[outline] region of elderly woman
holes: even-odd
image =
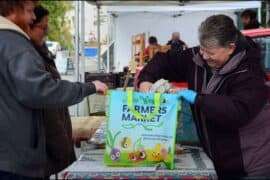
[[[260,65],[260,52],[253,41],[244,37],[235,26],[232,19],[224,15],[214,15],[206,19],[199,27],[199,38],[200,46],[188,49],[182,53],[175,54],[171,53],[164,54],[160,53],[151,61],[145,66],[140,75],[138,81],[141,92],[148,92],[153,82],[161,78],[167,79],[170,81],[183,81],[188,82],[189,89],[180,92],[179,96],[190,103],[200,139],[204,149],[207,154],[213,161],[217,174],[220,179],[233,177],[260,176],[270,173],[270,133],[269,129],[270,125],[270,121],[269,106],[267,106],[267,96],[268,90],[265,84],[265,75]]]

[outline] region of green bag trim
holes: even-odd
[[[107,119],[106,134],[108,134],[108,136],[106,136],[106,146],[110,146],[108,147],[113,148],[112,146],[113,146],[112,144],[113,138],[111,133],[109,129],[110,125],[110,123],[108,122],[110,122],[108,118]],[[105,103],[108,103],[108,110],[107,114],[108,112],[107,117],[111,116],[110,115],[111,109],[111,104],[110,106],[111,102],[111,92],[112,94],[111,90],[109,90],[106,92],[107,98],[108,101],[110,101]]]
[[[107,140],[108,146],[112,148],[113,146],[113,138],[111,133],[110,130],[107,130],[108,137]]]
[[[133,92],[132,90],[128,90],[127,93],[127,103],[128,107],[131,112],[137,119],[141,119],[150,120],[154,118],[158,113],[160,107],[160,103],[161,95],[160,93],[155,93],[154,96],[154,104],[155,110],[147,116],[145,117],[143,116],[133,108],[132,103],[133,105]]]
[[[136,126],[141,126],[145,129],[144,130],[148,131],[152,131],[152,128],[151,127],[159,128],[160,127],[164,124],[164,121],[161,122],[157,125],[145,125],[141,123],[133,124],[132,123],[128,124],[123,124],[122,127],[126,129],[132,129],[138,127]]]
[[[173,142],[175,143],[172,143],[172,147],[171,151],[172,150],[170,154],[173,156],[171,157],[175,157],[175,153],[176,137],[176,132],[178,124],[178,120],[179,118],[178,116],[179,114],[177,110],[175,113],[175,116],[177,120],[175,122],[173,137]],[[181,109],[182,102],[180,99],[176,105],[177,106],[176,109],[179,109],[180,112],[182,108]],[[174,160],[172,160],[174,161],[167,166],[171,169],[175,169],[175,165]]]

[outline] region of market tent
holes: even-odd
[[[122,4],[123,5],[114,6],[110,6],[106,9],[111,12],[163,12],[169,12],[190,11],[207,11],[228,10],[242,9],[255,8],[260,8],[261,6],[261,2],[259,1],[203,1],[205,2],[199,1],[197,1],[193,3],[191,2],[187,3],[180,6],[167,4],[167,6],[158,5],[152,6],[142,6],[134,5],[132,6],[128,5],[126,6]]]
[[[97,6],[98,28],[97,27],[98,35],[98,44],[99,44],[97,53],[98,57],[98,70],[101,70],[100,42],[100,6],[106,6],[111,16],[116,17],[126,16],[128,14],[136,13],[169,14],[173,13],[176,17],[180,16],[185,12],[190,12],[213,11],[224,11],[224,9],[231,11],[242,9],[251,8],[257,8],[259,11],[261,6],[261,1],[193,1],[185,0],[163,1],[158,1],[154,0],[150,1],[137,1],[121,0],[117,1],[99,0],[87,0],[86,2]],[[80,42],[79,38],[80,39],[84,39],[84,1],[75,1],[76,8],[75,21],[75,63],[76,81],[82,81],[85,79],[78,77],[83,77],[84,73],[83,66],[79,67],[80,61],[83,62],[84,54],[80,55],[80,49],[84,49],[84,42]],[[126,49],[122,49],[118,47],[113,49],[115,49],[114,59],[116,59],[115,65],[119,62],[122,65],[116,70],[121,70],[123,66],[127,65],[131,59],[130,54],[130,44],[129,35],[125,36],[122,34],[120,37],[124,40],[129,42],[129,45],[125,47]],[[125,45],[120,41],[115,38],[115,43]],[[80,109],[77,106],[77,115]],[[113,43],[108,42],[108,47]],[[110,68],[111,67],[107,67],[107,73]],[[121,55],[121,51],[125,53]],[[259,21],[260,19],[260,12],[259,14]],[[108,53],[108,58],[110,53]]]
[[[134,6],[138,5],[143,6],[148,6],[165,5],[183,5],[187,3],[196,3],[195,1],[185,0],[172,0],[166,1],[148,0],[140,0],[142,1],[134,0],[118,0],[113,1],[107,0],[87,0],[87,2],[94,5],[107,6]]]
[[[98,0],[96,1],[87,1],[98,6],[106,6],[107,11],[112,15],[110,22],[115,22],[113,25],[114,29],[111,31],[114,33],[115,51],[114,57],[115,61],[114,63],[117,71],[121,71],[129,62],[132,59],[131,54],[131,36],[142,32],[146,33],[147,38],[148,36],[153,35],[157,36],[160,43],[165,44],[170,37],[171,32],[175,31],[179,31],[184,40],[191,46],[197,45],[197,28],[202,20],[213,14],[222,13],[231,17],[237,25],[237,16],[234,12],[249,8],[255,8],[259,10],[261,6],[261,1],[106,1]]]

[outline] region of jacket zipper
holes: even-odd
[[[198,117],[196,116],[200,115],[201,123],[199,122],[197,123],[201,124],[202,130],[202,132],[200,132],[200,128],[198,128],[198,133],[201,134],[202,137],[206,137],[204,138],[205,142],[205,148],[207,149],[209,157],[212,159],[212,153],[210,148],[209,139],[207,131],[206,122],[205,124],[205,119],[201,112],[199,110],[200,114],[198,114],[198,111],[195,105],[194,107],[195,115],[198,120]],[[198,80],[198,65],[195,65],[195,73],[194,88],[196,92],[198,92],[198,88],[197,84]],[[194,57],[196,53],[195,52],[195,51],[193,47],[192,50],[193,55]],[[206,73],[206,69],[204,68],[203,67],[204,71],[204,75]],[[204,79],[206,78],[205,75],[203,81],[207,81]]]
[[[195,115],[198,116],[199,114],[201,121],[201,123],[200,123],[202,127],[202,132],[201,132],[204,138],[205,142],[205,146],[208,152],[209,157],[212,159],[212,154],[210,146],[210,141],[208,136],[207,129],[205,121],[205,118],[201,112],[197,110],[196,105],[194,109],[195,111]],[[198,92],[197,85],[198,67],[197,65],[195,68],[195,79],[194,83],[195,91]],[[204,72],[205,74],[206,70],[204,67]],[[198,113],[199,112],[201,113]]]
[[[204,117],[203,117],[202,113],[197,113],[201,111],[198,111],[195,105],[194,108],[195,113],[194,113],[196,117],[194,118],[199,119],[201,119],[201,122],[198,122],[199,124],[202,128],[201,127],[202,131],[201,133],[200,128],[198,128],[198,132],[200,135],[200,136],[204,137],[205,143],[205,147],[208,152],[209,157],[212,159],[212,153],[210,147],[209,140],[208,136],[207,129]],[[198,92],[198,88],[197,84],[198,80],[198,65],[195,65],[195,71],[194,88],[196,92]],[[196,53],[195,52],[195,51],[193,47],[192,50],[193,55],[194,57]],[[204,74],[206,73],[206,69],[204,68],[203,67],[204,73]],[[205,80],[205,75],[203,80],[204,82]],[[198,114],[199,115],[200,118],[198,118]]]
[[[210,141],[208,136],[206,122],[205,123],[205,118],[201,112],[202,111],[198,111],[200,112],[199,116],[200,115],[202,130],[202,134],[204,135],[205,143],[207,145],[205,145],[211,159],[213,159],[212,153],[210,145]],[[223,79],[222,80],[217,87],[214,92],[216,93],[227,79],[232,76],[236,74],[238,74],[248,71],[246,70],[247,69],[243,70],[233,73],[229,75]],[[195,79],[194,83],[195,91],[198,92],[197,88],[197,84],[198,68],[196,64],[195,71]],[[198,113],[197,108],[194,108],[195,112],[196,117]],[[207,71],[205,70],[207,69],[203,68],[204,69],[204,73]],[[193,52],[194,54],[194,51]]]

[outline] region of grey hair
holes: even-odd
[[[225,15],[219,14],[221,15],[214,15],[209,17],[204,21],[201,24],[198,31],[199,33],[199,38],[200,44],[204,45],[204,46],[208,47],[215,44],[219,45],[221,47],[226,47],[231,43],[236,43],[237,40],[239,36],[239,31],[235,26],[233,20],[229,17]]]

